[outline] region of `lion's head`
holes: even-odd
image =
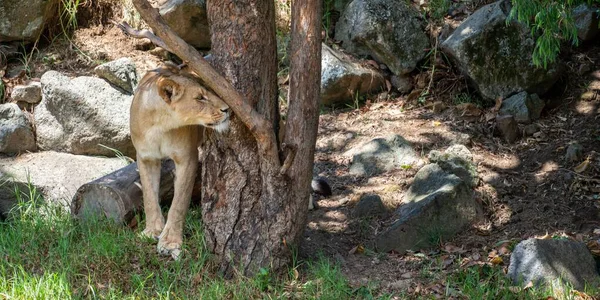
[[[138,102],[146,102],[144,106],[148,108],[152,107],[153,113],[148,113],[158,117],[161,121],[170,124],[163,124],[170,128],[174,128],[192,125],[201,125],[212,128],[220,132],[225,131],[229,127],[230,108],[224,101],[210,90],[201,84],[200,80],[195,76],[189,72],[181,71],[176,67],[168,65],[149,72],[141,82],[135,97],[141,98]],[[159,99],[163,101],[146,101],[141,99]]]

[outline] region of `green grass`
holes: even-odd
[[[599,289],[596,287],[587,286],[583,292],[588,298],[578,297],[582,294],[574,290],[568,284],[564,284],[562,289],[554,289],[551,287],[540,287],[522,288],[514,286],[511,281],[504,273],[501,267],[496,267],[488,265],[482,265],[461,269],[455,272],[448,277],[446,286],[447,296],[461,296],[458,298],[471,299],[551,299],[548,297],[553,297],[557,299],[592,299],[590,295],[598,295]]]
[[[295,262],[288,275],[277,276],[265,269],[252,278],[240,277],[227,281],[215,274],[211,254],[206,251],[199,209],[192,209],[188,215],[185,230],[184,256],[179,262],[158,255],[155,250],[155,242],[140,237],[138,230],[131,230],[108,220],[92,219],[84,222],[75,220],[62,208],[46,204],[42,201],[27,201],[31,198],[40,198],[34,187],[30,187],[29,191],[14,191],[19,198],[17,209],[13,210],[7,221],[0,221],[0,299],[78,299],[87,298],[118,299],[260,299],[284,298],[315,299],[344,299],[369,297],[370,289],[353,290],[336,265],[323,258],[313,261]]]

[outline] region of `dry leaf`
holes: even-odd
[[[410,103],[411,102],[413,102],[419,98],[421,94],[422,90],[420,89],[415,89],[406,97],[406,101]]]
[[[540,236],[536,236],[535,238],[542,240],[547,240],[553,238],[551,237],[553,236],[548,233],[544,234],[546,235]]]
[[[432,124],[434,127],[440,126],[441,124],[441,122],[439,121],[433,121]]]
[[[365,251],[364,246],[360,244],[352,248],[349,252],[349,254],[363,254]]]
[[[580,164],[574,168],[574,171],[578,173],[582,173],[586,171],[588,168],[590,164],[590,160],[588,159],[587,159]]]
[[[440,113],[448,107],[441,101],[437,101],[433,103],[432,107],[433,113],[438,114]]]
[[[498,112],[500,109],[502,105],[503,99],[502,97],[498,97],[496,100],[495,105],[493,109],[494,112]]]
[[[498,265],[503,264],[503,259],[499,256],[497,256],[493,258],[489,261],[494,265]]]
[[[456,106],[456,108],[461,112],[461,116],[480,116],[482,115],[482,111],[475,105],[471,103],[463,103]]]
[[[446,244],[444,247],[444,251],[448,253],[457,253],[461,254],[466,252],[466,250],[462,247],[458,247],[452,244]]]

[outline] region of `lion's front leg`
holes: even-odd
[[[144,208],[146,219],[146,226],[143,232],[143,234],[149,237],[157,239],[161,233],[165,225],[165,222],[159,204],[159,195],[160,177],[161,161],[156,159],[142,159],[138,158],[138,166],[141,180],[143,196]]]
[[[185,219],[190,203],[197,167],[197,154],[188,156],[185,160],[179,161],[175,159],[176,172],[174,198],[168,213],[166,224],[159,238],[157,249],[160,254],[167,255],[171,255],[174,259],[178,259],[181,253],[181,247],[183,239],[183,230]]]

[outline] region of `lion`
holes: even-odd
[[[183,238],[182,233],[186,213],[188,209],[195,180],[198,160],[198,134],[200,125],[222,132],[229,128],[230,107],[211,91],[202,85],[196,76],[173,65],[166,65],[149,72],[143,77],[135,93],[130,112],[130,128],[132,141],[137,153],[137,160],[141,181],[146,224],[143,234],[158,240],[157,251],[162,255],[170,255],[175,259],[179,259]],[[175,162],[174,197],[165,222],[159,204],[159,190],[161,159],[169,157]]]

